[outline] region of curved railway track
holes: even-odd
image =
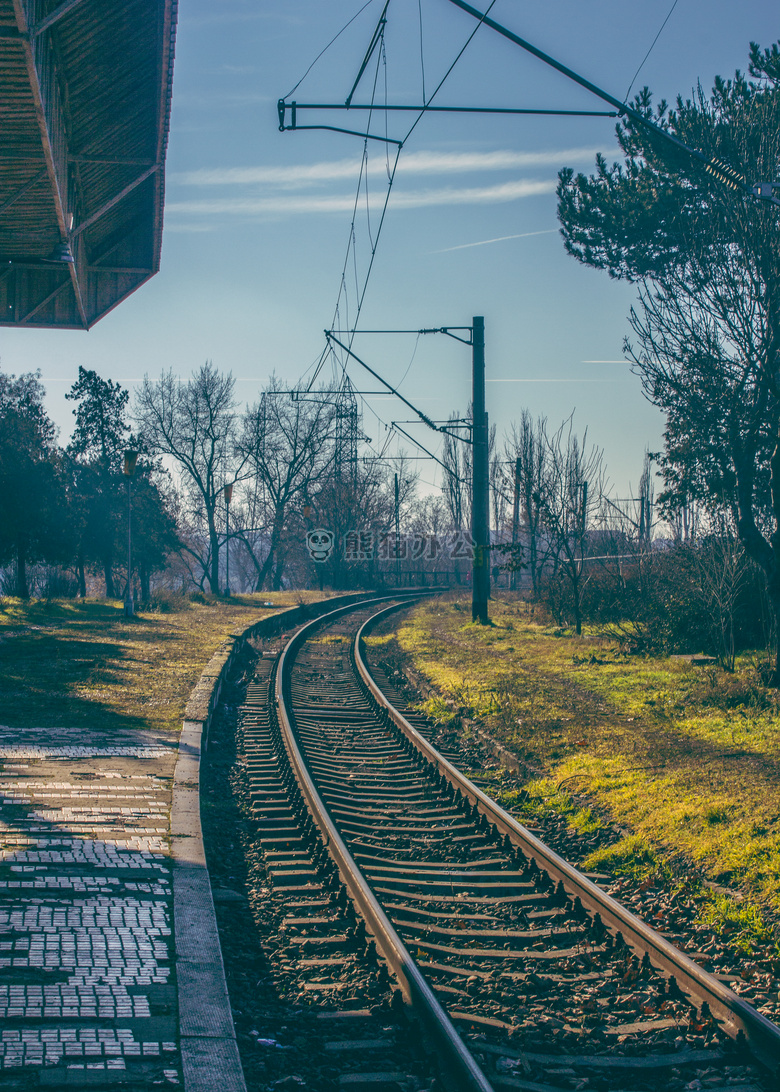
[[[444,756],[432,745],[430,724],[407,708],[380,667],[367,665],[363,636],[404,603],[381,608],[378,602],[340,609],[298,630],[276,659],[261,658],[241,711],[243,742],[255,823],[286,944],[283,961],[300,995],[319,1001],[314,1048],[326,1062],[319,1088],[542,1091],[567,1088],[649,1092],[656,1089],[776,1090],[780,1029],[690,960],[528,832],[457,769],[458,754]]]

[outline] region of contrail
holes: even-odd
[[[431,252],[429,253],[443,253],[473,247],[491,244],[496,242],[539,235],[551,233],[557,233],[558,228],[518,234],[509,235],[467,244],[460,244],[460,245]]]

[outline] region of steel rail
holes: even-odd
[[[769,1020],[610,896],[542,842],[482,791],[454,766],[390,703],[374,680],[362,655],[361,647],[366,631],[403,606],[396,604],[375,614],[365,622],[356,635],[353,650],[355,667],[371,695],[393,722],[442,775],[523,851],[588,909],[599,914],[604,925],[614,932],[620,932],[627,944],[641,954],[648,952],[655,967],[675,979],[678,986],[699,1004],[706,1002],[714,1016],[733,1038],[743,1033],[757,1059],[776,1072],[780,1058],[780,1028]]]
[[[444,1066],[444,1076],[453,1092],[495,1092],[468,1050],[395,929],[387,917],[341,837],[317,789],[297,741],[290,701],[290,673],[295,655],[314,629],[327,624],[356,609],[353,603],[322,616],[300,628],[283,650],[277,666],[274,694],[282,739],[295,776],[313,819],[323,835],[324,843],[338,867],[341,879],[375,939],[377,948],[400,983],[403,991],[437,1050]],[[385,602],[385,597],[374,602]],[[364,601],[360,606],[371,605]]]

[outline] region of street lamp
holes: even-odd
[[[233,488],[233,483],[224,485],[223,491],[226,510],[226,580],[225,595],[229,597],[231,593],[229,577],[229,507],[232,496]]]
[[[123,473],[127,479],[128,517],[128,556],[126,593],[124,607],[125,617],[129,618],[134,616],[134,607],[131,584],[132,562],[132,524],[131,493],[131,482],[135,473],[138,456],[138,451],[128,449],[124,453]]]

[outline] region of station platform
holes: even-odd
[[[134,1089],[185,1085],[181,1045],[174,912],[174,871],[170,819],[179,742],[136,731],[105,736],[71,729],[0,729],[0,1087],[47,1088],[97,1087]]]

